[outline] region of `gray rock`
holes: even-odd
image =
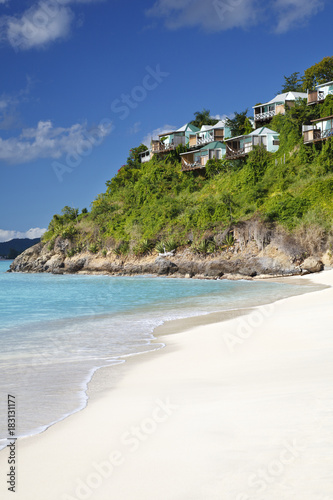
[[[225,267],[224,262],[224,261],[219,260],[216,260],[209,262],[206,266],[205,272],[205,276],[210,277],[222,277],[225,272],[226,265]]]
[[[310,273],[314,273],[322,271],[324,269],[324,265],[322,261],[317,259],[314,257],[308,257],[300,266],[303,271],[307,271]]]
[[[172,274],[178,271],[178,266],[174,263],[161,257],[158,257],[155,261],[154,265],[155,269],[155,273],[159,275],[167,275]]]
[[[83,269],[86,264],[86,260],[85,258],[81,258],[74,261],[72,261],[66,262],[66,271],[70,273],[76,273],[81,270]]]

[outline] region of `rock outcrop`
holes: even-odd
[[[314,257],[309,257],[302,263],[293,263],[289,256],[269,245],[263,250],[259,251],[255,245],[249,245],[244,248],[233,247],[210,256],[195,255],[187,248],[177,252],[173,255],[151,255],[144,257],[118,257],[111,252],[104,256],[99,253],[95,254],[86,251],[71,257],[67,256],[70,245],[69,241],[58,238],[52,250],[46,245],[40,243],[30,248],[17,257],[11,266],[11,272],[47,272],[55,274],[68,274],[77,273],[84,274],[135,275],[149,275],[209,279],[217,279],[235,277],[239,279],[269,276],[280,276],[304,274],[321,271],[324,266],[321,260]]]
[[[322,261],[318,259],[313,257],[310,257],[305,260],[304,261],[300,266],[302,270],[308,273],[314,273],[322,271],[324,269],[324,265]]]

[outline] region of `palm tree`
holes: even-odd
[[[203,125],[215,125],[218,121],[218,120],[211,117],[210,114],[210,110],[208,110],[204,108],[202,111],[198,111],[194,113],[195,119],[190,123],[193,125],[199,128]]]

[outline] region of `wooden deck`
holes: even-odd
[[[307,104],[309,105],[324,101],[325,97],[325,96],[324,92],[316,90],[314,91],[309,91],[308,93],[308,97]]]
[[[319,129],[315,129],[306,131],[303,133],[304,139],[304,143],[310,143],[319,142],[327,139],[333,137],[333,128],[332,128],[321,131],[323,130]]]

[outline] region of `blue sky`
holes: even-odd
[[[16,236],[38,236],[41,228],[47,227],[51,217],[66,205],[87,209],[97,194],[105,190],[105,184],[125,162],[130,148],[171,127],[179,127],[193,118],[193,113],[204,108],[210,109],[212,115],[229,116],[235,111],[251,110],[254,104],[270,100],[281,88],[284,75],[303,70],[332,53],[332,33],[333,4],[327,0],[144,0],[0,0],[0,44],[1,70],[0,107],[0,160],[1,186],[0,209],[0,242]]]

